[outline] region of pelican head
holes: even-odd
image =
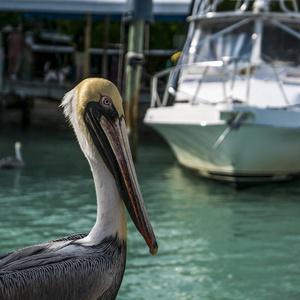
[[[22,143],[18,141],[16,142],[15,143],[15,148],[21,148],[22,147]]]
[[[156,254],[158,248],[153,230],[148,217],[140,190],[129,146],[125,123],[124,113],[122,105],[122,99],[115,85],[106,79],[96,78],[90,78],[83,81],[72,90],[66,94],[63,100],[62,105],[65,114],[71,123],[73,127],[79,143],[93,170],[93,166],[100,161],[111,175],[115,182],[121,199],[122,199],[136,227],[144,238],[152,255]]]

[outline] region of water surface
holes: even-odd
[[[168,147],[158,139],[154,139],[150,136],[144,136],[140,144],[139,157],[136,167],[141,188],[149,215],[159,244],[159,253],[152,258],[144,241],[128,217],[128,252],[127,265],[118,300],[143,299],[202,299],[217,300],[300,299],[300,180],[288,183],[255,187],[240,191],[197,177],[180,167]],[[10,128],[0,131],[0,157],[13,153],[13,143],[19,139],[23,144],[23,155],[27,165],[21,170],[0,170],[0,254],[35,243],[75,233],[89,231],[95,222],[96,208],[94,185],[88,165],[78,146],[72,131],[67,129],[57,131],[44,128],[32,128],[25,131]]]

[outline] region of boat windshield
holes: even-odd
[[[271,24],[267,24],[269,25],[264,27],[262,45],[262,59],[267,62],[288,64],[295,65],[300,65],[300,39],[280,28]],[[300,33],[300,24],[290,24],[289,28],[292,28],[296,32]]]
[[[195,30],[189,49],[188,58],[184,63],[192,63],[204,61],[212,61],[228,59],[256,60],[258,59],[267,62],[274,62],[286,64],[300,64],[300,41],[293,32],[290,32],[273,24],[269,21],[264,21],[261,34],[262,38],[258,52],[254,50],[254,46],[260,35],[256,33],[257,25],[252,21],[246,22],[242,20],[237,22],[229,21],[217,22],[199,23]],[[287,27],[287,26],[299,35],[300,29],[300,24],[292,24],[280,23]],[[259,56],[254,58],[254,55]]]

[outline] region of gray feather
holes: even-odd
[[[52,299],[74,299],[78,300],[85,299],[115,299],[120,286],[125,268],[126,256],[126,242],[120,240],[117,236],[105,238],[99,245],[87,247],[77,243],[77,239],[83,238],[87,234],[75,235],[28,247],[7,254],[0,257],[0,300],[34,300],[41,299],[45,300]]]

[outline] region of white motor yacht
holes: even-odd
[[[160,72],[153,77],[151,106],[145,115],[144,122],[161,134],[173,151],[180,164],[203,176],[237,185],[247,183],[286,180],[300,174],[300,14],[296,1],[283,1],[261,0],[249,1],[195,0],[192,15],[187,19],[190,23],[186,42],[180,58],[176,66]],[[165,77],[166,87],[163,96],[158,91],[158,87]]]

